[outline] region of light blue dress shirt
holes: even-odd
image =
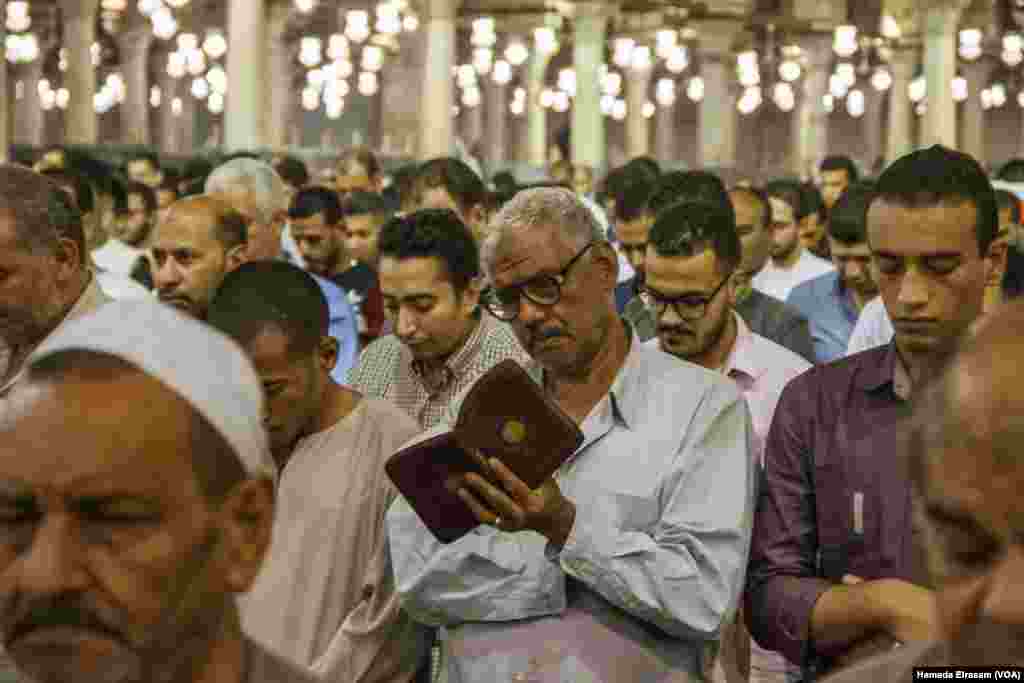
[[[329,327],[328,334],[339,342],[338,360],[330,375],[338,384],[345,384],[350,370],[357,362],[359,351],[359,342],[356,315],[349,301],[346,293],[341,287],[326,279],[310,273],[320,287],[327,301],[329,309]]]
[[[402,496],[388,510],[387,524],[398,592],[405,608],[418,621],[441,627],[449,683],[488,681],[572,682],[675,681],[701,675],[723,624],[734,614],[743,584],[753,517],[755,466],[750,412],[734,381],[642,345],[637,338],[610,391],[583,422],[584,444],[556,475],[564,495],[576,504],[575,524],[561,551],[536,532],[506,533],[484,525],[449,545],[439,543]],[[440,426],[421,438],[444,431]]]
[[[793,288],[786,302],[798,310],[808,320],[817,363],[822,364],[845,356],[848,343],[859,315],[850,292],[843,287],[838,271],[834,271],[800,284]]]

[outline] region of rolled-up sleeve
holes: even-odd
[[[813,478],[813,460],[810,453],[808,431],[813,428],[813,415],[809,414],[814,397],[807,383],[798,378],[784,389],[775,413],[765,449],[765,474],[756,508],[753,537],[745,594],[745,612],[751,633],[761,646],[774,651],[779,651],[795,664],[804,665],[810,656],[810,623],[814,604],[832,584],[816,576],[817,535]]]
[[[559,613],[565,606],[564,576],[543,559],[543,537],[531,532],[505,533],[483,525],[450,544],[439,543],[406,500],[399,495],[387,513],[387,525],[397,589],[402,605],[413,618],[422,623],[433,626],[453,625],[468,621],[506,621]]]
[[[627,612],[678,638],[705,640],[717,638],[721,628],[736,607],[743,584],[751,533],[755,480],[752,425],[748,406],[732,385],[722,383],[708,392],[698,409],[672,469],[660,486],[661,517],[650,530],[623,529],[622,520],[628,518],[630,501],[622,496],[597,496],[577,502],[577,519],[566,543],[557,556],[563,570]]]

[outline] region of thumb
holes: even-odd
[[[851,586],[859,584],[864,582],[864,580],[857,576],[848,574],[843,576],[842,581],[843,585]]]

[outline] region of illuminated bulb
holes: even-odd
[[[294,0],[294,5],[299,12],[305,14],[311,13],[315,9],[316,5],[316,0]]]
[[[378,90],[378,78],[376,73],[372,72],[361,72],[359,75],[357,88],[359,93],[367,97],[373,96]]]
[[[883,15],[881,18],[880,27],[881,33],[884,38],[891,40],[898,40],[902,35],[901,29],[895,18],[890,15]]]
[[[616,99],[612,109],[611,115],[614,120],[621,121],[625,119],[628,111],[626,102],[622,99]]]
[[[616,99],[614,96],[606,94],[601,96],[600,101],[600,109],[603,115],[610,116],[614,107]]]
[[[784,82],[775,84],[772,94],[772,98],[777,107],[784,112],[789,112],[795,107],[795,93],[791,84]]]
[[[178,36],[177,40],[178,50],[186,54],[190,52],[198,49],[199,45],[198,37],[193,33],[183,33]]]
[[[991,109],[993,106],[993,97],[992,92],[990,88],[984,88],[980,93],[980,98],[983,110]]]
[[[319,93],[315,88],[307,87],[302,90],[301,96],[303,108],[307,111],[314,111],[320,107],[320,97]]]
[[[307,36],[302,38],[300,42],[299,59],[300,63],[309,68],[314,67],[320,64],[322,60],[322,45],[319,37],[311,36]]]
[[[167,74],[174,78],[182,78],[186,72],[186,61],[185,56],[178,52],[171,52],[168,56]]]
[[[1019,106],[1023,108],[1024,108],[1024,90],[1023,90],[1018,94],[1017,101]]]
[[[622,86],[622,75],[616,72],[608,72],[602,82],[602,89],[604,93],[617,97],[621,94]]]
[[[476,108],[480,104],[481,98],[481,92],[478,86],[471,86],[463,91],[461,99],[462,104],[468,109]]]
[[[705,93],[705,84],[703,78],[699,76],[695,76],[689,80],[687,87],[687,96],[691,101],[698,102],[702,101]]]
[[[540,94],[539,101],[540,106],[546,109],[552,108],[554,101],[554,92],[549,88],[544,88]]]
[[[737,103],[737,107],[741,114],[746,115],[751,114],[759,108],[762,103],[761,87],[757,86],[752,86],[746,88]]]
[[[554,95],[552,106],[553,110],[559,113],[564,113],[568,111],[570,106],[570,99],[569,94],[563,91],[557,91]]]
[[[856,52],[858,47],[857,36],[858,31],[856,26],[850,25],[836,26],[834,35],[833,50],[840,58],[848,58]]]
[[[349,78],[354,72],[354,65],[348,59],[344,59],[336,61],[332,65],[332,67],[335,72],[337,77],[342,78]]]
[[[186,54],[186,63],[188,73],[194,76],[198,76],[204,73],[206,69],[206,60],[205,53],[198,49],[193,52]]]
[[[473,51],[473,68],[482,76],[489,74],[493,66],[493,53],[490,48],[475,48]]]
[[[965,102],[969,97],[969,89],[967,80],[963,76],[958,76],[952,79],[951,86],[952,97],[955,102]]]
[[[31,26],[31,18],[28,2],[23,0],[9,0],[7,3],[6,26],[8,30],[15,33],[19,33],[27,31]]]
[[[854,118],[859,118],[865,113],[865,94],[859,89],[855,89],[850,91],[846,99],[846,105],[849,115]]]
[[[211,89],[208,81],[204,78],[195,78],[192,82],[190,91],[195,98],[201,100],[205,100],[210,94]]]
[[[689,64],[689,56],[687,48],[682,45],[674,45],[670,51],[666,59],[666,68],[672,73],[678,74],[685,70]]]
[[[663,29],[656,32],[656,53],[658,58],[667,60],[677,45],[678,33],[672,29]]]
[[[517,117],[522,116],[525,111],[525,102],[518,100],[513,100],[510,104],[509,109],[512,114]]]
[[[207,56],[214,60],[218,60],[226,54],[228,47],[226,39],[220,30],[210,30],[207,34],[202,47]]]
[[[642,116],[647,119],[653,117],[656,111],[656,106],[652,102],[648,101],[643,104],[641,112]]]
[[[227,93],[228,87],[228,80],[226,72],[220,65],[215,65],[210,69],[206,75],[206,80],[208,81],[213,92],[223,95]]]
[[[886,69],[878,67],[872,75],[871,80],[871,84],[874,89],[879,92],[886,92],[892,85],[893,80],[890,72]]]
[[[534,30],[534,40],[536,49],[542,54],[548,55],[552,55],[558,52],[559,47],[555,33],[553,29],[549,27],[539,27]]]
[[[659,105],[663,107],[670,107],[674,105],[676,98],[675,81],[668,78],[662,78],[657,81],[655,88],[655,98]]]
[[[373,45],[367,45],[362,52],[362,68],[366,71],[379,71],[383,65],[383,51],[379,46]]]
[[[520,66],[528,59],[529,55],[528,49],[521,41],[516,41],[511,43],[507,46],[504,54],[508,62],[513,66]]]
[[[919,103],[927,96],[927,83],[924,76],[919,76],[910,82],[908,86],[908,95],[912,102]]]
[[[344,100],[339,98],[327,100],[325,103],[325,113],[328,119],[335,120],[341,117],[344,109]]]
[[[559,88],[567,93],[570,97],[575,97],[577,88],[576,72],[571,68],[566,68],[559,71],[558,79],[557,83]]]
[[[162,7],[162,0],[139,0],[138,5],[138,9],[141,14],[147,17],[151,17],[155,11]]]
[[[835,98],[830,94],[825,94],[822,101],[823,107],[826,112],[830,114],[834,112],[835,104]]]
[[[779,75],[785,82],[793,82],[799,79],[802,74],[802,68],[798,62],[790,60],[785,60],[779,66]]]
[[[152,108],[158,108],[162,101],[162,91],[160,87],[156,85],[151,87],[149,101]]]
[[[630,63],[633,70],[644,70],[650,68],[652,64],[652,60],[651,47],[644,45],[640,45],[633,48]]]
[[[494,82],[500,85],[506,85],[512,80],[512,66],[506,60],[498,60],[494,65],[492,75]]]
[[[183,100],[179,97],[175,97],[171,103],[171,108],[173,116],[181,116],[183,109]]]
[[[413,14],[404,15],[402,22],[402,29],[407,32],[413,32],[417,30],[419,25],[419,20],[417,16]]]
[[[456,79],[458,86],[463,89],[476,84],[477,80],[476,71],[472,65],[468,64],[458,66]]]
[[[992,103],[995,108],[1001,108],[1007,103],[1007,93],[1005,85],[1002,83],[996,83],[991,86],[992,98]]]
[[[758,59],[758,52],[751,50],[740,53],[737,57],[737,73],[739,78],[740,84],[748,88],[760,84],[760,69]]]
[[[621,68],[625,68],[630,65],[635,44],[634,40],[630,38],[616,38],[613,42],[613,56],[612,60],[615,65]]]
[[[831,74],[829,81],[829,93],[833,95],[836,99],[841,99],[846,96],[849,88],[843,78],[837,74]]]
[[[981,56],[983,51],[982,44],[983,35],[981,30],[976,28],[963,29],[959,33],[959,44],[958,53],[960,57],[968,61],[973,61],[977,59]]]
[[[209,111],[214,114],[219,114],[224,111],[225,103],[224,95],[214,92],[209,95],[207,99],[207,106]]]
[[[841,78],[847,90],[853,87],[856,83],[857,78],[854,66],[850,63],[841,63],[836,66],[836,75]]]

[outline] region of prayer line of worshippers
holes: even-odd
[[[0,164],[0,638],[15,681],[148,683],[618,681],[905,681],[919,665],[1024,666],[1024,557],[1016,412],[1024,398],[1013,386],[1024,332],[1019,199],[994,185],[970,156],[934,146],[896,160],[874,180],[859,179],[852,161],[830,157],[821,166],[822,188],[787,180],[728,188],[710,171],[664,172],[645,157],[611,171],[594,194],[589,178],[493,191],[461,160],[439,159],[395,171],[387,188],[382,167],[368,150],[351,150],[322,184],[297,160],[240,156],[217,166],[195,162],[178,177],[148,153],[124,160],[125,179],[78,151],[48,149],[35,168]],[[506,359],[519,363],[583,433],[583,445],[539,488],[531,489],[496,458],[455,480],[453,489],[480,526],[452,543],[440,543],[383,468],[392,454],[445,428],[476,380]]]

